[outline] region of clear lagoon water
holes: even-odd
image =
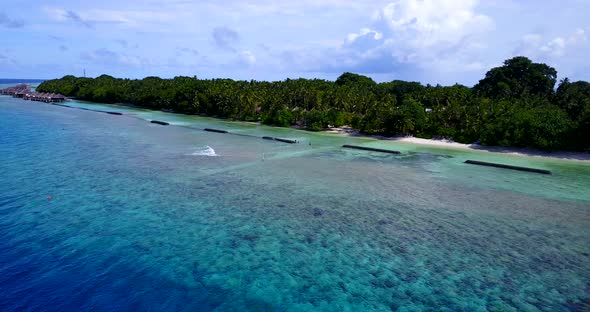
[[[0,311],[494,311],[581,311],[590,301],[590,164],[584,162],[505,155],[315,133],[121,107],[69,101],[70,106],[124,112],[120,116],[0,97]],[[493,161],[553,170],[553,176],[465,165],[466,159]],[[402,156],[340,149],[341,144],[356,144],[401,150]],[[302,143],[293,145],[259,139],[264,135],[295,139]],[[204,132],[205,127],[225,129],[240,135]],[[170,122],[173,126],[159,126],[145,121],[155,119]]]

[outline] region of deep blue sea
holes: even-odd
[[[590,304],[590,163],[420,146],[404,143],[314,133],[129,108],[69,101],[70,106],[124,112],[121,116],[25,101],[0,95],[0,311],[581,311]],[[553,170],[553,176],[466,165],[464,159],[488,160]],[[340,149],[345,142],[401,150],[400,156]],[[298,139],[300,144],[291,145],[259,138],[264,135]],[[227,129],[236,134],[209,133],[199,130],[206,127]],[[172,123],[166,127],[146,122],[154,118]]]

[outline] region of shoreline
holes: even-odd
[[[542,158],[550,158],[562,160],[567,160],[585,162],[590,162],[590,152],[557,151],[549,152],[527,148],[492,146],[485,146],[477,144],[468,144],[458,143],[451,140],[443,139],[439,140],[435,139],[426,139],[409,136],[388,137],[377,135],[365,135],[347,126],[330,128],[321,132],[329,134],[333,134],[345,136],[363,137],[372,138],[385,141],[394,141],[403,143],[442,148],[447,148],[464,150],[479,151],[491,153],[504,154],[516,156],[520,156]]]
[[[590,163],[590,151],[585,152],[559,151],[549,152],[527,148],[492,146],[485,146],[477,144],[467,144],[459,143],[446,139],[436,140],[438,139],[426,139],[409,136],[388,137],[379,135],[371,135],[363,134],[356,130],[348,126],[334,127],[319,131],[319,133],[339,135],[343,136],[371,138],[383,141],[392,141],[423,146],[429,146],[439,148],[478,151],[516,156],[543,158],[584,162]],[[143,109],[151,111],[173,114],[180,114],[188,116],[197,116],[211,118],[218,120],[229,120],[216,117],[179,113],[180,112],[157,110],[149,109],[131,104],[123,103],[110,104],[76,100],[74,101],[86,102],[92,105],[107,105],[138,109]],[[235,120],[228,121],[262,125],[260,122],[251,122]],[[295,126],[285,127],[296,130],[310,131],[303,128]],[[263,125],[275,128],[284,128],[270,125]]]

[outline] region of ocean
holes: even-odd
[[[586,162],[517,156],[309,132],[115,106],[69,101],[68,106],[122,112],[122,116],[0,97],[0,311],[554,311],[581,311],[590,305],[590,165]],[[499,162],[551,170],[551,176],[463,164],[466,159]],[[401,155],[342,149],[344,143],[399,150]],[[297,145],[262,139],[262,135],[299,140]],[[205,132],[204,127],[228,130],[229,134]],[[147,122],[153,119],[171,123],[168,127]]]

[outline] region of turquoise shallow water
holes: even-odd
[[[336,136],[89,103],[69,102],[72,106],[124,112],[124,117],[0,97],[0,278],[0,311],[126,310],[201,311],[576,311],[590,296],[590,165],[579,162],[511,156]],[[555,173],[550,176],[465,165],[464,159],[488,160],[548,169]],[[338,148],[347,142],[402,150],[400,157]],[[302,144],[290,145],[256,138],[265,135],[298,139]],[[245,136],[210,133],[199,130],[206,127],[222,128]],[[144,120],[164,120],[183,127],[161,127]]]

